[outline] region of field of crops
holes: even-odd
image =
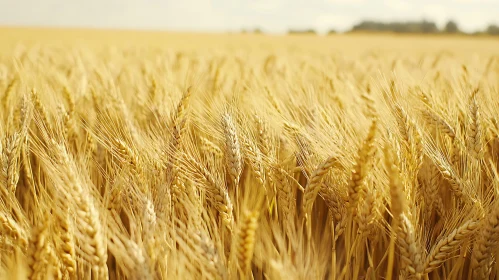
[[[497,279],[499,275],[499,142],[499,40],[490,38],[399,36],[384,35],[280,36],[245,34],[196,34],[112,31],[0,29],[0,233],[0,279]]]

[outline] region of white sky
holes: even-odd
[[[473,31],[484,28],[491,23],[499,24],[499,0],[343,0],[175,0],[86,0],[82,1],[70,0],[0,0],[0,25],[24,25],[68,27],[91,27],[147,29],[161,29],[177,31],[237,31],[243,28],[251,29],[257,27],[269,32],[283,32],[291,28],[300,29],[313,28],[323,33],[331,28],[342,31],[348,29],[354,24],[363,19],[388,20],[418,20],[423,19],[434,20],[440,27],[449,19],[455,19],[464,31]]]

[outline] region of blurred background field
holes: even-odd
[[[100,47],[111,46],[119,48],[146,47],[199,52],[213,52],[225,50],[240,51],[273,51],[277,52],[282,50],[295,51],[309,51],[316,54],[325,54],[333,52],[339,52],[343,54],[357,56],[375,51],[388,52],[395,54],[406,54],[411,51],[416,54],[435,53],[444,51],[455,54],[473,55],[480,54],[499,54],[499,38],[494,36],[441,35],[413,34],[353,33],[325,35],[303,34],[279,35],[243,33],[212,33],[178,32],[144,31],[116,30],[45,28],[18,28],[0,27],[0,34],[2,41],[0,48],[3,52],[12,50],[18,45],[46,44],[47,45]]]

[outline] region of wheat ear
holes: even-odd
[[[431,124],[448,136],[454,141],[456,138],[456,134],[454,129],[446,121],[436,114],[430,111],[423,111],[423,117]]]
[[[477,238],[475,242],[471,259],[471,268],[473,271],[473,275],[474,279],[487,279],[490,273],[490,269],[493,253],[498,244],[499,228],[499,202],[496,202],[493,206],[492,210],[486,215],[485,219],[481,223]]]
[[[230,230],[232,230],[234,219],[232,211],[233,211],[233,205],[227,191],[223,185],[211,174],[209,170],[191,156],[186,154],[186,159],[189,164],[195,172],[199,175],[206,185],[208,194],[214,201],[214,206],[218,211],[222,218],[223,224]]]
[[[473,95],[471,99],[470,110],[471,120],[469,126],[467,138],[468,149],[473,156],[478,159],[483,159],[483,153],[482,146],[483,148],[482,137],[482,131],[483,129],[480,123],[480,117],[479,110],[475,95]]]
[[[24,229],[15,221],[11,218],[5,215],[5,213],[1,212],[0,213],[0,232],[1,232],[3,236],[8,236],[15,240],[22,249],[25,249],[28,245],[28,240],[27,235]]]
[[[312,210],[313,205],[319,192],[321,188],[323,179],[331,168],[338,164],[336,156],[331,156],[322,163],[315,169],[310,178],[305,189],[303,197],[303,212],[305,216],[306,222],[308,226],[306,227],[310,229],[309,221]]]
[[[242,172],[242,160],[240,143],[239,138],[237,134],[236,125],[232,117],[229,113],[224,113],[222,119],[222,124],[224,132],[225,140],[225,154],[227,163],[228,173],[231,179],[234,186],[237,186]]]
[[[358,155],[351,174],[351,178],[349,182],[348,188],[349,196],[348,207],[351,212],[355,214],[359,200],[364,196],[363,192],[364,192],[363,188],[365,188],[365,179],[369,172],[372,167],[371,164],[373,160],[374,155],[376,151],[375,142],[376,133],[377,133],[378,124],[376,119],[374,119],[371,124],[368,135],[367,136],[358,152]]]
[[[240,270],[242,275],[247,275],[252,261],[255,242],[255,236],[258,225],[258,218],[259,214],[256,210],[252,212],[248,212],[244,214],[244,218],[241,222],[241,228],[239,229],[237,249],[237,257]]]
[[[28,279],[44,279],[44,275],[46,275],[48,271],[49,262],[50,246],[48,233],[48,226],[43,225],[33,229],[30,239],[30,244],[28,248]]]
[[[479,222],[475,219],[467,221],[457,228],[455,229],[437,243],[430,252],[426,259],[424,272],[429,273],[436,269],[447,260],[451,253],[457,250],[459,245],[463,243],[470,235],[472,235],[478,226]]]

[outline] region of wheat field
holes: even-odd
[[[499,40],[490,38],[401,36],[379,35],[282,36],[243,34],[201,34],[113,31],[6,29],[0,29],[0,154],[1,158],[0,215],[0,279],[498,279],[499,193]]]

